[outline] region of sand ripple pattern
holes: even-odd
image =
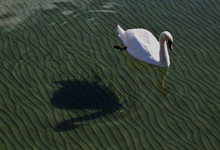
[[[130,149],[180,149],[217,150],[220,146],[220,120],[219,116],[220,100],[220,63],[219,43],[220,17],[220,2],[216,0],[185,1],[181,0],[168,1],[154,0],[110,0],[106,1],[96,0],[42,0],[38,1],[28,0],[19,1],[13,0],[0,2],[0,95],[0,146],[2,150],[21,149]],[[157,37],[163,29],[170,31],[174,36],[175,49],[171,56],[171,68],[163,69],[140,62],[128,55],[125,51],[121,52],[113,48],[113,46],[122,44],[116,33],[116,24],[121,25],[124,29],[138,27],[148,28]]]

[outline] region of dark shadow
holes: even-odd
[[[89,114],[68,120],[62,122],[55,127],[54,130],[58,132],[61,131],[65,131],[73,129],[74,129],[80,126],[77,125],[73,123],[78,122],[92,120],[114,112],[121,109],[122,105],[118,103],[117,98],[114,93],[113,93],[108,89],[105,86],[101,87],[98,83],[94,82],[91,83],[86,81],[59,81],[54,83],[61,85],[61,88],[55,92],[51,100],[51,104],[55,107],[61,109],[77,110],[81,110],[85,109],[88,110],[92,110],[95,112]]]
[[[55,83],[61,85],[61,89],[55,92],[51,101],[51,103],[54,107],[62,109],[85,109],[100,110],[109,112],[114,111],[120,108],[121,107],[119,103],[117,101],[117,97],[109,90],[105,87],[101,87],[96,83],[95,82],[91,83],[86,81],[60,81]]]

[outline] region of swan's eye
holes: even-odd
[[[173,43],[169,40],[168,39],[168,44],[172,44]]]

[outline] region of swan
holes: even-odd
[[[118,35],[122,41],[128,53],[135,58],[147,63],[161,67],[169,67],[170,65],[170,60],[168,51],[167,46],[168,46],[170,50],[173,50],[173,38],[171,34],[167,31],[163,31],[160,35],[159,38],[159,42],[151,32],[145,29],[139,28],[125,30],[123,29],[118,25],[117,24],[117,29]]]

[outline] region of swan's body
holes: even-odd
[[[158,41],[150,31],[143,29],[131,29],[124,31],[118,24],[117,28],[118,34],[124,45],[127,49],[128,53],[134,57],[144,62],[158,66],[163,67],[168,67],[170,64],[169,54],[167,48],[167,43],[168,41],[168,45],[172,51],[172,46],[173,40],[172,36],[169,32],[165,31],[161,33],[159,39],[159,43]]]

